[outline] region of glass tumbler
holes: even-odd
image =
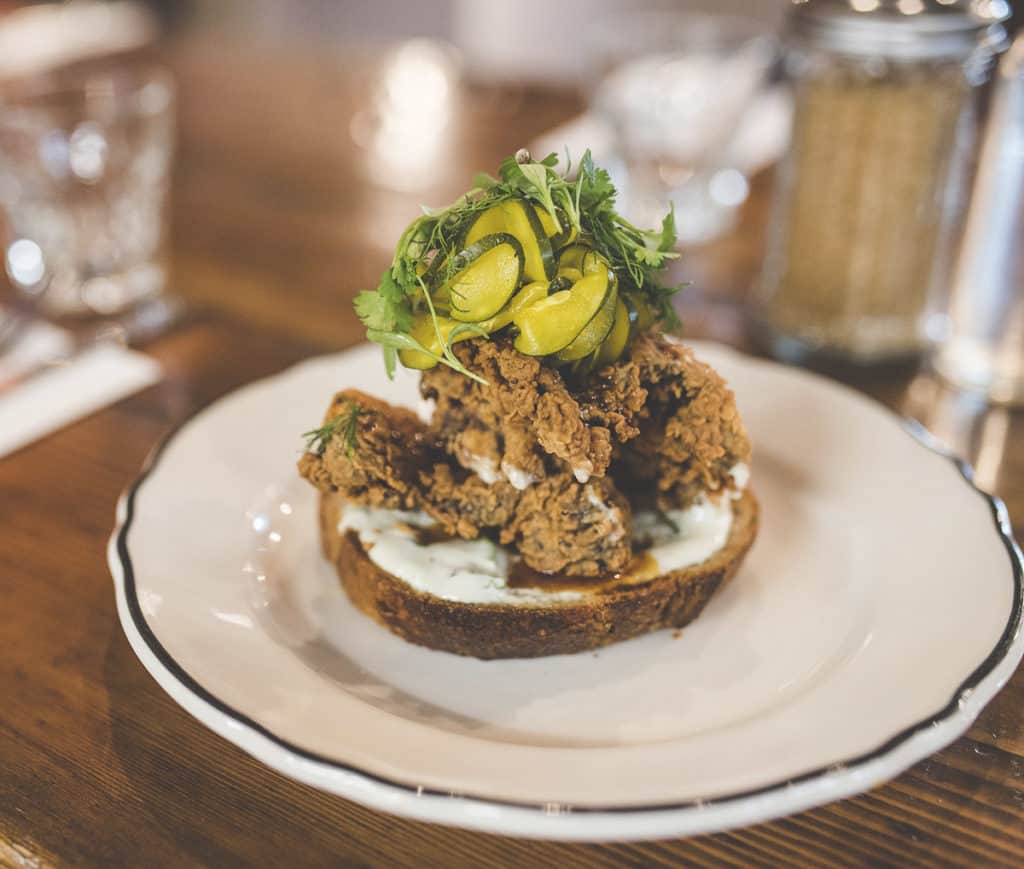
[[[727,231],[747,193],[747,180],[730,162],[729,146],[746,109],[761,88],[776,46],[773,37],[758,20],[726,15],[665,12],[633,13],[624,18],[613,17],[593,39],[592,52],[602,74],[592,98],[594,109],[614,133],[616,149],[624,164],[620,205],[629,218],[640,226],[658,226],[670,202],[674,203],[680,240],[685,244],[701,244]]]
[[[166,281],[166,202],[174,139],[174,86],[169,74],[153,68],[64,73],[19,84],[0,92],[0,235],[5,269],[15,290],[46,315],[60,318],[114,315],[162,292]]]

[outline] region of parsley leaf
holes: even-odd
[[[674,250],[678,240],[675,218],[674,207],[674,203],[670,203],[670,210],[663,219],[659,250],[666,252]]]
[[[381,292],[361,291],[354,301],[354,305],[358,316],[368,329],[383,331],[393,331],[397,325],[397,318],[394,313],[394,306]]]
[[[579,206],[582,211],[595,213],[604,208],[611,209],[615,202],[616,191],[609,174],[606,170],[595,167],[589,148],[580,160],[580,168],[577,182],[579,193]]]
[[[361,291],[353,302],[357,314],[368,330],[385,333],[406,331],[411,325],[412,315],[411,307],[404,291],[399,283],[393,277],[392,270],[387,270],[382,276],[381,281],[376,291]]]

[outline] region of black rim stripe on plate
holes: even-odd
[[[971,467],[941,446],[921,424],[913,420],[900,418],[901,426],[922,446],[952,462],[966,483],[989,504],[997,532],[1005,547],[1012,567],[1014,590],[1011,612],[1001,637],[989,655],[960,685],[947,705],[934,715],[904,729],[872,751],[776,783],[725,795],[673,803],[631,806],[576,806],[565,803],[541,803],[506,800],[460,792],[453,792],[410,785],[316,753],[290,743],[210,693],[174,660],[151,630],[142,612],[136,589],[134,573],[126,538],[133,521],[135,500],[142,485],[153,472],[171,441],[195,420],[195,416],[168,434],[152,453],[142,472],[127,491],[126,514],[117,536],[117,553],[122,566],[124,591],[132,622],[149,649],[167,671],[194,695],[233,720],[299,757],[419,796],[440,797],[492,805],[536,810],[544,814],[643,813],[702,808],[740,801],[836,774],[850,772],[886,755],[916,735],[956,716],[960,705],[1007,655],[1021,628],[1024,605],[1024,560],[1013,536],[1008,514],[1001,500],[984,492],[975,484]]]

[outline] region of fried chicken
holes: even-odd
[[[750,447],[738,415],[733,394],[713,368],[697,360],[689,350],[658,335],[642,334],[634,340],[629,356],[598,371],[579,389],[566,382],[559,370],[516,351],[507,339],[460,343],[455,349],[464,365],[486,377],[490,385],[479,384],[441,365],[422,374],[421,393],[436,403],[432,426],[447,450],[465,468],[492,480],[504,476],[515,484],[570,470],[579,481],[606,475],[613,460],[639,482],[658,479],[659,504],[662,508],[685,507],[701,492],[731,487],[730,469],[749,460]]]
[[[545,476],[550,466],[570,469],[580,482],[606,473],[612,454],[610,432],[604,427],[586,425],[577,402],[557,369],[516,351],[508,339],[462,342],[454,350],[466,367],[484,376],[489,385],[480,384],[447,367],[439,366],[424,372],[421,381],[421,394],[436,403],[432,426],[443,439],[449,452],[467,469],[476,470],[481,464],[524,486],[527,481]]]
[[[656,480],[657,504],[662,509],[683,508],[704,492],[734,488],[733,468],[750,462],[750,444],[736,408],[735,397],[721,376],[710,366],[696,359],[692,351],[659,335],[641,334],[634,340],[629,357],[598,372],[590,380],[581,401],[585,418],[612,428],[622,446],[617,450],[615,476],[626,488],[635,489]]]
[[[462,363],[488,380],[487,386],[441,365],[422,373],[421,394],[436,404],[431,422],[425,425],[414,414],[353,390],[338,393],[327,412],[327,421],[356,405],[355,448],[340,437],[330,440],[321,454],[306,452],[299,464],[301,474],[324,492],[341,491],[354,502],[381,507],[424,510],[448,532],[469,539],[485,534],[516,548],[525,563],[537,571],[585,576],[613,573],[626,567],[631,557],[631,499],[646,491],[664,509],[686,506],[702,493],[734,487],[732,468],[749,460],[750,448],[731,393],[720,376],[686,349],[657,335],[641,334],[634,340],[628,356],[592,374],[582,386],[568,381],[556,367],[516,351],[508,339],[472,340],[455,345]]]
[[[355,420],[355,448],[343,439],[335,437],[325,445],[322,453],[306,452],[299,461],[299,473],[321,491],[342,491],[355,502],[375,507],[398,509],[413,509],[420,503],[416,488],[420,469],[440,453],[439,445],[430,438],[423,424],[413,411],[395,406],[357,390],[346,390],[335,395],[324,417],[325,425],[354,408],[358,410]]]
[[[351,501],[376,507],[426,511],[450,534],[472,539],[487,533],[516,548],[525,562],[536,571],[588,576],[612,573],[625,567],[631,556],[631,514],[628,504],[609,478],[580,483],[568,473],[550,473],[523,490],[502,479],[491,482],[459,465],[440,448],[441,440],[412,413],[351,389],[336,394],[325,418],[326,423],[353,406],[359,409],[354,421],[356,447],[352,448],[343,438],[332,438],[321,453],[306,452],[299,461],[299,472],[322,492],[342,491]]]

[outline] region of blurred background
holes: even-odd
[[[315,184],[325,206],[335,204],[339,220],[351,219],[328,260],[344,255],[345,244],[375,243],[383,253],[376,263],[347,263],[346,274],[335,276],[335,291],[373,280],[388,248],[421,205],[446,201],[466,187],[476,169],[493,169],[496,156],[530,144],[578,155],[586,146],[611,167],[624,194],[628,184],[611,119],[649,107],[678,82],[652,82],[642,65],[612,93],[598,91],[604,79],[627,60],[686,48],[700,68],[680,70],[690,91],[674,97],[689,109],[685,120],[674,120],[681,174],[732,132],[750,103],[771,54],[766,43],[755,56],[737,58],[745,43],[776,32],[786,0],[707,2],[599,0],[507,4],[485,0],[294,2],[200,2],[9,4],[2,24],[0,69],[9,80],[79,63],[156,57],[172,69],[179,86],[178,171],[172,197],[186,202],[171,210],[177,285],[216,304],[232,303],[224,287],[204,295],[185,258],[200,226],[180,219],[195,207],[190,197],[201,195],[218,201],[203,213],[213,224],[221,208],[266,207],[281,219],[275,234],[287,232],[287,185],[297,200],[302,183]],[[734,221],[734,207],[746,198],[746,181],[733,172],[718,178],[719,215],[704,183],[677,200],[677,209],[690,204],[691,219],[680,222],[685,240],[697,242],[723,235]],[[784,143],[785,107],[775,100],[746,132],[746,152],[737,156],[756,169],[773,160]],[[657,223],[676,189],[663,182],[637,195],[637,219]],[[229,190],[231,166],[250,159],[271,162],[264,176],[246,177],[245,191]],[[635,148],[646,160],[660,156],[649,145],[667,132],[653,116],[629,126],[646,134]],[[729,62],[743,67],[727,117],[721,118],[720,75]],[[312,251],[300,262],[290,259],[289,270],[316,268]],[[565,126],[602,97],[605,105]],[[268,248],[294,240],[262,238]],[[703,128],[721,127],[708,137]],[[321,275],[306,279],[320,286]]]
[[[621,209],[637,223],[654,225],[674,202],[682,252],[671,277],[691,282],[677,301],[688,335],[718,339],[879,389],[970,454],[988,408],[1024,399],[1024,311],[1022,279],[1024,95],[1019,85],[1022,47],[1010,48],[1019,18],[1004,0],[427,0],[225,0],[22,3],[0,0],[0,229],[5,269],[0,281],[0,397],[52,363],[73,361],[84,346],[113,337],[140,349],[181,322],[218,316],[311,353],[351,345],[362,335],[349,303],[358,290],[374,287],[401,230],[424,206],[445,204],[516,148],[578,156],[588,146],[617,182]],[[951,395],[958,422],[946,424],[937,394]]]

